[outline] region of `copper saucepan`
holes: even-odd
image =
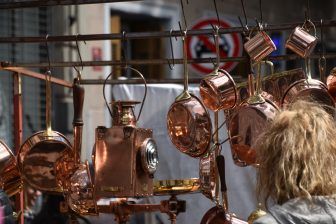
[[[62,190],[56,180],[54,166],[56,161],[62,156],[65,151],[72,153],[72,147],[69,141],[62,134],[51,129],[51,81],[50,83],[51,75],[49,70],[46,74],[46,130],[37,132],[26,140],[20,148],[18,155],[18,164],[24,181],[26,182],[34,188],[41,191],[54,192],[59,192]]]
[[[219,27],[216,25],[214,34],[216,50],[216,66],[214,70],[203,79],[201,80],[200,87],[200,93],[203,102],[206,107],[214,111],[217,111],[223,109],[231,109],[236,106],[237,98],[237,92],[235,83],[233,79],[228,72],[220,68],[220,60],[219,37]]]
[[[296,82],[289,86],[284,95],[281,102],[282,106],[285,106],[294,102],[300,99],[308,100],[310,101],[314,101],[322,105],[326,110],[328,112],[333,115],[334,113],[335,102],[333,98],[329,93],[326,85],[320,81],[315,79],[312,79],[311,74],[310,63],[310,59],[306,58],[305,62],[307,77],[306,79],[302,79]]]
[[[21,175],[17,166],[16,158],[15,157],[9,148],[5,143],[0,140],[0,188],[4,190],[4,191],[8,196],[12,196],[19,192],[20,191],[22,186]]]
[[[261,86],[261,64],[267,64],[271,66],[273,74],[273,64],[270,62],[262,62],[258,63],[257,62],[258,68],[256,91],[253,93],[254,86],[253,81],[253,76],[249,75],[249,81],[250,97],[245,101],[240,104],[236,111],[234,111],[230,117],[229,128],[230,144],[233,158],[236,165],[241,166],[246,166],[255,164],[256,156],[256,152],[253,147],[258,137],[263,131],[267,125],[274,117],[279,108],[271,101],[272,97],[268,94],[264,93],[262,95]]]
[[[182,37],[183,43],[184,69],[184,91],[176,98],[175,102],[171,105],[167,115],[167,125],[169,137],[178,150],[192,157],[198,157],[204,154],[208,149],[211,139],[212,127],[211,120],[207,111],[203,104],[196,96],[189,93],[188,90],[188,67],[186,53],[186,31],[184,31],[184,36]]]

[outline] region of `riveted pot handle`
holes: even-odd
[[[79,79],[77,78],[75,78],[73,83],[73,100],[74,112],[73,125],[76,126],[83,126],[83,115],[82,117],[83,111],[83,107],[85,92],[84,87],[80,85]]]

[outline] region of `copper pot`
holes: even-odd
[[[19,192],[20,191],[22,186],[21,175],[17,166],[16,158],[15,157],[9,148],[5,143],[0,140],[0,188],[4,190],[4,191],[8,196],[12,196]]]
[[[184,68],[184,91],[176,98],[175,102],[171,105],[167,115],[167,125],[169,137],[178,150],[192,157],[198,157],[204,154],[208,149],[211,139],[212,127],[209,115],[206,109],[200,100],[195,96],[188,92],[188,69],[186,53],[186,30],[185,34],[182,38],[183,42]]]
[[[216,53],[217,59],[216,66],[213,72],[208,75],[203,79],[201,80],[200,87],[200,93],[203,102],[206,107],[214,111],[217,111],[222,109],[226,110],[227,109],[232,109],[236,105],[237,99],[237,92],[234,80],[226,70],[220,69],[220,65],[219,34],[219,29],[220,28],[216,27],[214,35],[215,39]]]
[[[248,41],[244,44],[244,48],[247,53],[252,60],[257,62],[262,60],[274,51],[276,50],[276,47],[272,40],[265,31],[263,31],[261,24],[258,24],[258,31],[256,35],[252,37],[250,37]]]
[[[36,133],[27,139],[22,145],[18,153],[18,164],[24,181],[26,182],[34,188],[41,191],[54,192],[61,192],[61,188],[56,181],[54,166],[56,161],[62,156],[64,152],[68,151],[70,154],[73,153],[71,144],[62,134],[51,129],[51,121],[50,117],[51,105],[51,86],[50,81],[51,77],[50,72],[47,72],[46,77],[46,121],[47,129]]]
[[[313,51],[317,43],[316,30],[314,25],[310,20],[306,20],[302,27],[298,26],[294,30],[291,34],[286,42],[286,43],[285,47],[291,50],[297,54],[304,58],[308,57]],[[312,26],[314,30],[314,35],[309,34],[308,24]]]
[[[209,150],[206,154],[201,157],[199,163],[199,169],[200,187],[203,195],[204,195],[209,199],[213,201],[216,200],[216,190],[217,180],[216,176],[217,172],[215,157],[216,157],[215,150]]]
[[[253,81],[253,76],[249,74],[249,87],[250,97],[239,106],[236,111],[234,111],[230,117],[229,130],[230,142],[233,159],[235,164],[239,166],[243,166],[254,165],[256,160],[256,152],[253,147],[257,139],[264,130],[269,122],[273,119],[277,112],[278,108],[275,103],[270,100],[272,96],[264,93],[262,97],[260,78],[260,69],[261,63],[258,63],[257,86],[257,91],[253,93],[254,86]],[[271,64],[268,62],[261,62],[266,63]]]
[[[326,85],[320,81],[311,78],[310,61],[309,59],[306,59],[306,65],[307,77],[306,79],[302,79],[296,82],[289,86],[284,95],[281,102],[282,106],[285,106],[294,102],[300,99],[308,100],[310,101],[314,101],[322,105],[329,113],[333,115],[334,111],[335,103],[333,97],[329,94],[328,89]]]

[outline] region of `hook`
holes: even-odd
[[[249,29],[246,23],[245,27],[242,21],[240,16],[238,16],[238,19],[240,23],[243,30],[243,34],[246,38],[247,37],[249,36],[248,32],[249,34]]]
[[[170,42],[171,54],[173,62],[173,64],[172,66],[169,59],[167,60],[170,70],[173,70],[175,66],[174,50],[173,48],[172,37],[172,33],[173,29],[171,29],[170,32]],[[175,39],[177,42],[177,38],[175,35]]]
[[[46,42],[46,47],[48,62],[48,67],[49,65],[48,70],[50,73],[51,68],[50,57],[49,53],[48,40],[49,35],[47,34],[45,38]]]
[[[216,2],[216,0],[213,0],[216,14],[218,26],[220,26],[220,22],[218,10]]]
[[[259,0],[259,4],[260,18],[260,23],[262,24],[263,23],[263,19],[262,8],[262,0]]]
[[[241,3],[242,7],[245,20],[245,25],[247,28],[247,16],[243,1],[244,0],[241,0]]]
[[[187,22],[186,18],[185,13],[183,2],[183,0],[180,0],[180,1],[182,12],[183,17],[184,21],[185,29],[187,29],[188,25],[187,27]],[[187,4],[189,4],[189,2],[190,1],[186,0]]]
[[[128,64],[127,66],[127,44],[126,40],[127,42],[126,35],[126,31],[123,31],[122,34],[122,44],[123,52],[122,50],[123,55],[123,59],[125,64],[125,68],[127,68]]]
[[[82,72],[84,67],[80,51],[78,41],[78,36],[81,34],[77,34],[76,37],[76,47],[80,61],[81,65],[81,70],[79,70],[75,65],[74,68],[76,71],[78,76],[77,77],[80,81],[81,79],[81,72]],[[85,40],[84,43],[86,44]]]

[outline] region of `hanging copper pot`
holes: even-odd
[[[196,96],[189,93],[188,90],[188,69],[186,49],[186,30],[182,38],[183,42],[184,68],[184,91],[177,97],[175,101],[170,107],[167,116],[167,127],[169,136],[172,142],[178,150],[192,157],[198,157],[204,154],[208,150],[211,139],[211,120],[207,111],[203,104]]]
[[[16,194],[20,191],[22,186],[21,175],[18,168],[15,156],[13,154],[9,148],[5,143],[0,140],[0,187],[8,196],[12,196]]]
[[[216,52],[216,66],[214,70],[203,79],[201,80],[200,85],[200,93],[203,102],[206,107],[214,111],[222,110],[231,109],[236,105],[237,99],[237,92],[234,80],[226,70],[220,69],[220,60],[219,37],[219,28],[220,27],[216,26],[214,36],[215,40]]]
[[[199,166],[200,190],[201,189],[203,195],[204,195],[209,199],[213,201],[217,200],[216,199],[216,191],[217,179],[216,177],[217,173],[216,162],[215,157],[216,159],[215,149],[210,149],[207,153],[200,157]],[[214,144],[213,148],[216,147]]]
[[[46,130],[37,132],[26,140],[22,145],[18,153],[18,164],[24,181],[37,190],[51,192],[61,192],[62,188],[58,185],[54,168],[55,163],[63,154],[66,151],[73,153],[71,144],[64,135],[51,129],[51,80],[50,82],[51,77],[50,70],[46,74]]]
[[[294,102],[300,99],[302,99],[310,101],[314,101],[322,105],[330,114],[334,115],[335,102],[333,98],[329,93],[326,85],[320,81],[315,79],[311,79],[310,59],[305,59],[305,64],[306,68],[307,78],[297,81],[288,87],[288,88],[283,96],[281,103],[283,107]]]
[[[262,95],[261,86],[261,76],[260,72],[262,63],[270,65],[273,73],[273,64],[270,62],[262,62],[258,63],[257,62],[258,68],[256,91],[253,93],[254,86],[253,81],[253,76],[249,74],[249,87],[250,97],[237,108],[237,110],[232,113],[230,117],[230,121],[228,129],[229,130],[230,142],[233,159],[235,164],[239,166],[243,166],[254,165],[256,160],[256,150],[253,148],[256,141],[267,125],[274,117],[278,110],[278,108],[275,103],[270,100],[271,98],[269,95],[264,93],[265,99]]]

